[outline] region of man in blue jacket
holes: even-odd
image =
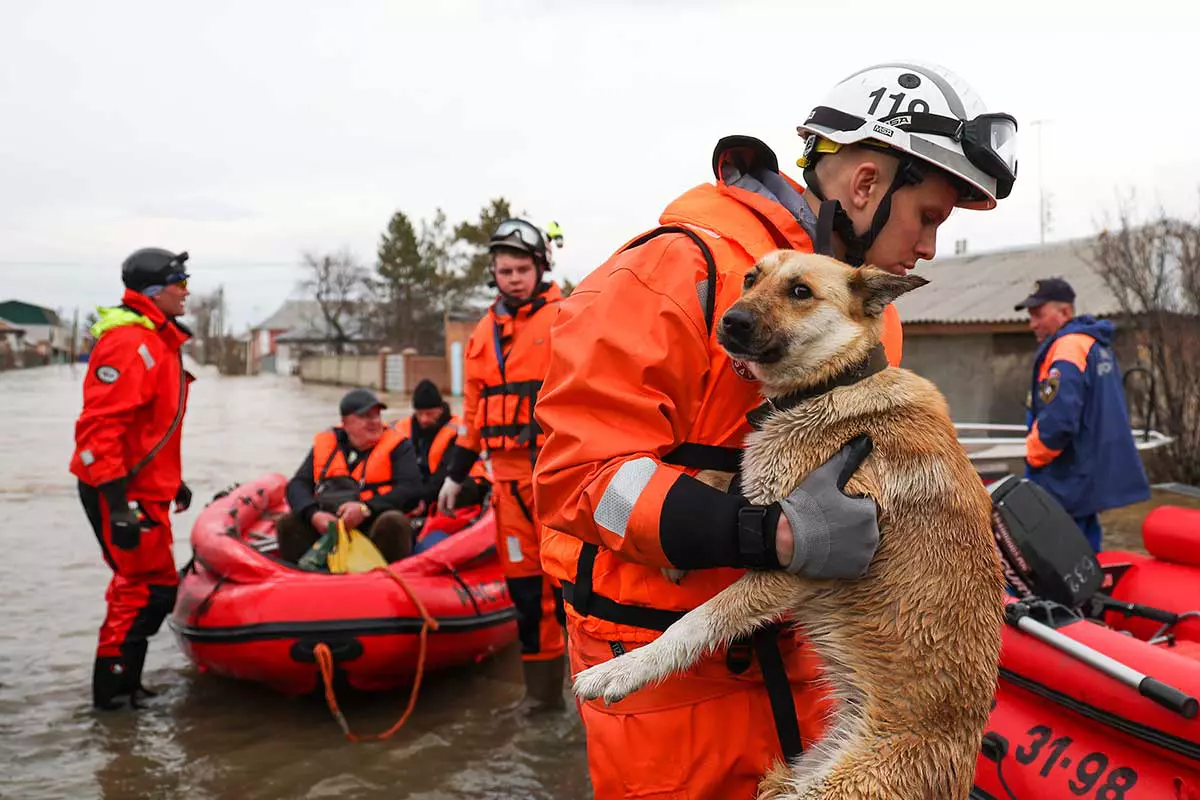
[[[1074,518],[1094,550],[1100,551],[1101,530],[1097,515],[1101,511],[1149,499],[1149,484],[1133,439],[1126,407],[1122,376],[1111,347],[1114,326],[1111,322],[1074,314],[1075,291],[1061,277],[1038,280],[1032,294],[1014,308],[1029,310],[1030,325],[1040,344],[1034,363],[1026,442],[1027,476],[1055,497]]]

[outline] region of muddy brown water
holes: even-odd
[[[493,714],[520,695],[519,655],[513,647],[478,665],[427,678],[413,716],[401,731],[385,742],[347,743],[320,697],[289,699],[257,686],[197,673],[180,652],[167,626],[152,640],[145,682],[167,691],[144,711],[98,714],[89,707],[91,666],[108,574],[66,468],[73,448],[73,424],[80,407],[81,368],[61,366],[0,373],[0,521],[0,797],[35,800],[43,798],[389,798],[417,800],[590,797],[582,729],[573,710],[530,723]],[[290,473],[301,460],[315,430],[335,422],[340,388],[303,386],[295,378],[224,378],[203,369],[195,385],[184,434],[185,476],[196,493],[194,508],[175,517],[175,558],[180,566],[190,557],[188,531],[201,506],[223,487],[272,471]],[[384,731],[401,715],[408,692],[340,697],[343,710],[357,732]],[[404,412],[399,401],[385,415],[394,419]]]
[[[0,798],[389,798],[418,800],[590,797],[582,730],[573,711],[529,723],[492,713],[520,695],[520,658],[513,647],[478,665],[428,678],[409,724],[387,742],[346,743],[320,697],[286,698],[261,687],[197,673],[176,647],[167,625],[152,642],[145,682],[167,692],[142,712],[94,713],[90,707],[90,669],[108,575],[66,469],[73,446],[73,424],[80,407],[81,367],[51,367],[0,373],[0,586]],[[269,471],[291,472],[302,458],[315,431],[336,421],[336,404],[344,388],[304,386],[292,377],[226,378],[200,370],[185,427],[185,474],[197,497],[194,508],[175,518],[177,565],[191,557],[187,533],[201,506],[218,490]],[[1140,520],[1162,502],[1200,508],[1200,501],[1158,491],[1151,501],[1103,515],[1106,547],[1140,549]],[[342,697],[341,705],[356,732],[386,730],[402,712],[408,693]],[[390,398],[389,420],[406,413],[404,398]]]

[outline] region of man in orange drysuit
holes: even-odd
[[[806,138],[805,191],[780,173],[774,153],[756,138],[731,136],[718,142],[712,163],[717,182],[689,190],[665,210],[660,227],[626,244],[561,304],[536,418],[548,434],[535,473],[535,500],[543,521],[542,564],[564,587],[573,674],[651,641],[683,613],[706,601],[748,569],[783,569],[815,579],[853,579],[865,572],[879,540],[874,502],[846,496],[840,488],[870,450],[869,440],[850,443],[779,503],[756,508],[735,491],[724,493],[691,477],[703,468],[736,472],[750,413],[762,400],[748,363],[768,353],[729,358],[714,336],[723,314],[739,297],[744,275],[757,260],[778,247],[831,254],[855,266],[869,263],[900,275],[935,254],[936,231],[956,206],[986,209],[1008,194],[1015,176],[1011,147],[1016,122],[1006,115],[988,115],[970,88],[948,71],[915,63],[871,66],[840,83],[798,130]],[[747,641],[722,648],[687,672],[609,706],[593,700],[581,705],[596,800],[625,797],[750,798],[773,761],[794,756],[821,734],[827,699],[813,686],[820,667],[794,633],[773,625]],[[901,333],[896,311],[887,309],[883,341],[890,364],[900,361]]]
[[[544,437],[533,416],[549,354],[549,330],[562,295],[557,284],[542,281],[550,262],[545,239],[539,228],[523,220],[513,219],[499,224],[489,243],[493,281],[501,294],[471,335],[465,351],[465,394],[460,434],[451,452],[448,471],[437,501],[443,513],[449,513],[482,447],[487,448],[493,470],[498,549],[512,600],[517,608],[526,695],[512,708],[524,714],[561,708],[564,670],[563,608],[561,590],[542,570],[538,538],[540,528],[532,493],[533,465]]]
[[[80,498],[113,575],[106,594],[107,614],[101,627],[93,675],[93,705],[99,709],[117,709],[127,702],[136,708],[141,695],[153,695],[140,684],[150,635],[154,635],[174,606],[178,577],[173,554],[169,508],[173,500],[177,513],[189,507],[192,494],[181,478],[180,440],[191,375],[184,370],[181,346],[192,334],[175,320],[184,313],[187,291],[186,254],[148,247],[134,252],[124,261],[122,274],[125,290],[120,307],[104,308],[91,332],[98,339],[90,357],[83,389],[83,408],[76,424],[76,447],[69,469],[77,478]]]

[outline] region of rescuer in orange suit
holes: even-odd
[[[532,493],[533,466],[544,438],[533,415],[550,351],[549,329],[563,295],[556,283],[543,281],[550,262],[545,238],[539,228],[519,218],[501,222],[489,242],[493,281],[500,295],[471,335],[465,351],[465,385],[462,424],[437,501],[444,514],[450,512],[482,447],[487,449],[493,470],[498,549],[510,594],[517,610],[526,695],[512,708],[526,714],[563,708],[564,622],[561,589],[542,570],[539,543],[539,524]]]
[[[761,140],[738,136],[720,140],[712,157],[716,183],[699,185],[668,205],[658,228],[627,243],[565,299],[552,329],[553,350],[536,413],[547,435],[535,472],[535,501],[543,519],[542,564],[564,586],[572,673],[650,642],[683,613],[706,601],[748,569],[783,569],[815,579],[855,579],[865,571],[879,541],[875,505],[867,498],[848,497],[838,489],[870,451],[869,440],[850,443],[781,502],[755,507],[735,491],[721,492],[691,477],[703,468],[736,472],[751,410],[763,402],[748,363],[762,354],[730,359],[714,336],[724,313],[739,297],[744,275],[757,260],[779,247],[831,254],[854,266],[869,263],[900,275],[935,255],[936,232],[956,206],[988,210],[1010,192],[1015,175],[1015,119],[986,112],[975,93],[953,73],[928,65],[893,63],[864,69],[839,84],[798,130],[806,139],[803,189],[779,172],[776,156]],[[709,656],[685,673],[609,706],[593,700],[581,705],[596,800],[625,797],[750,798],[770,764],[819,738],[828,700],[814,685],[820,670],[802,640],[777,624]],[[901,331],[895,309],[887,309],[883,342],[891,364],[901,360]]]
[[[136,708],[142,696],[155,694],[140,684],[150,636],[155,634],[174,604],[178,579],[172,548],[172,533],[169,510],[173,501],[177,512],[186,510],[193,496],[182,480],[180,443],[191,375],[184,370],[182,346],[192,333],[176,321],[185,311],[188,274],[184,267],[189,255],[150,247],[133,252],[122,265],[124,291],[120,307],[102,308],[91,333],[96,338],[83,386],[83,407],[75,428],[76,447],[70,464],[86,514],[113,575],[106,593],[107,613],[100,630],[93,675],[93,705],[99,709],[116,709],[128,704]]]

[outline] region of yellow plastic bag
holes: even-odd
[[[387,563],[375,545],[366,535],[355,529],[347,531],[344,521],[338,519],[337,544],[328,557],[327,563],[330,573],[362,573],[378,567],[386,567]]]

